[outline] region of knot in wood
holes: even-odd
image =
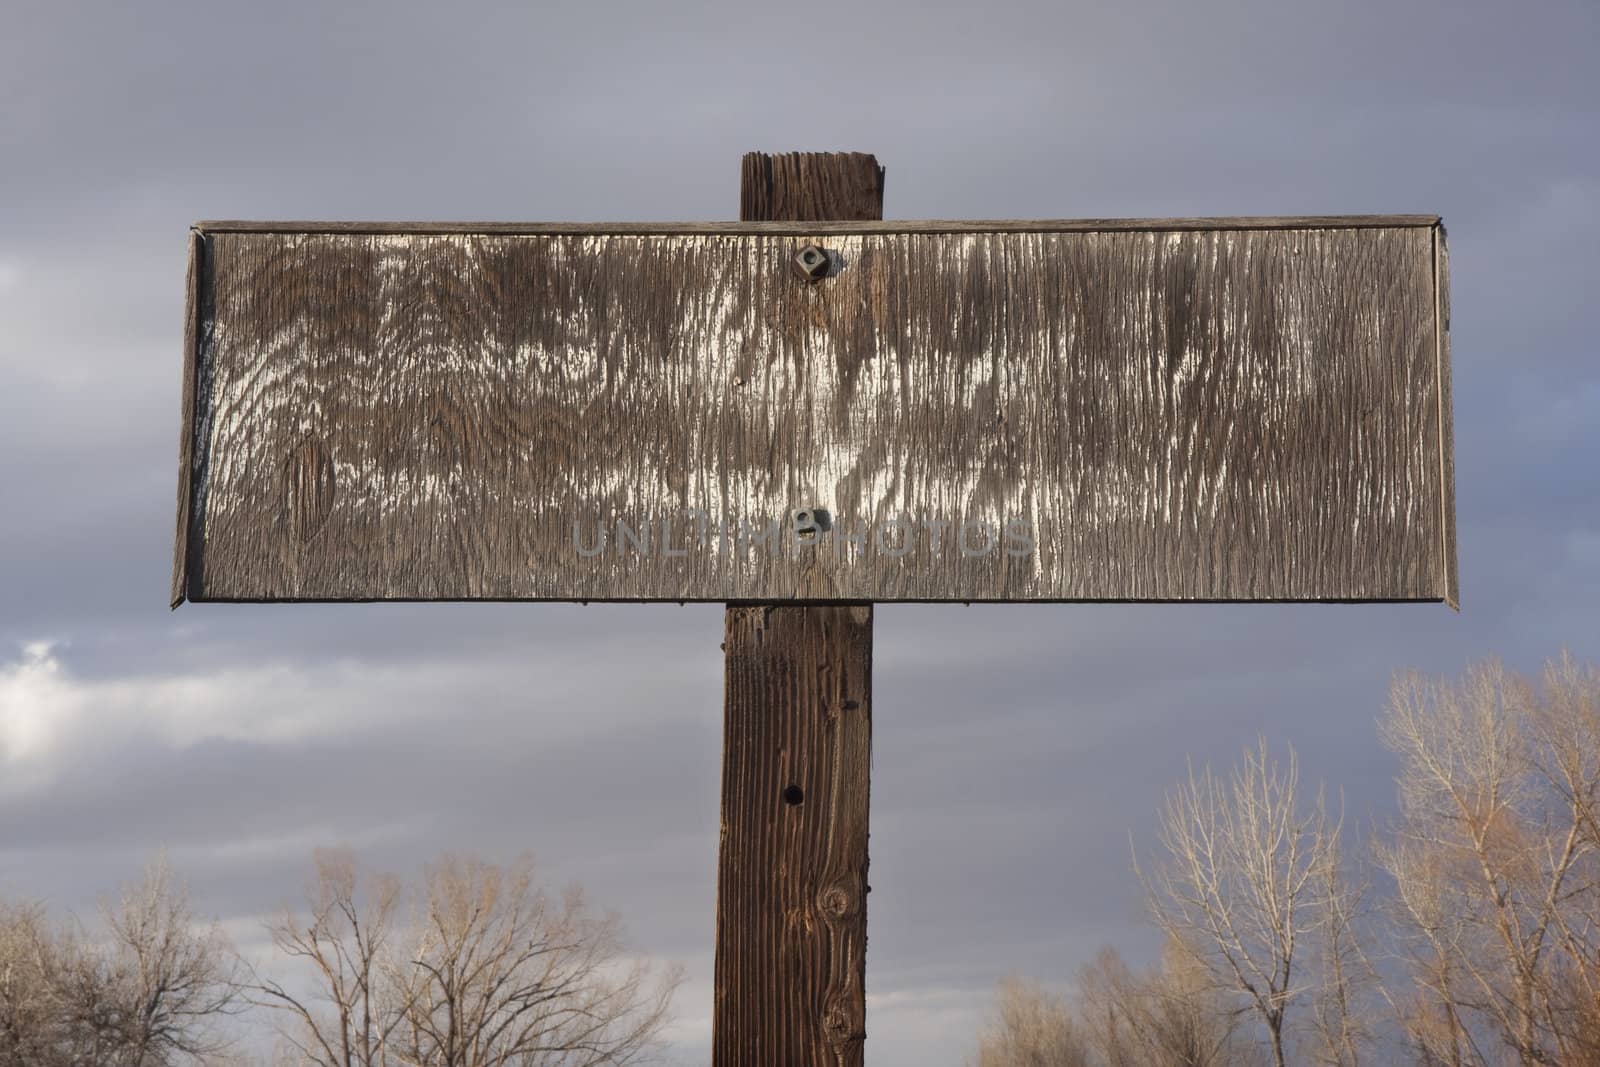
[[[848,917],[854,910],[854,895],[846,888],[839,885],[828,886],[819,896],[819,909],[826,917],[837,920]]]
[[[283,463],[281,471],[281,507],[292,540],[298,544],[305,544],[322,528],[331,510],[335,495],[335,476],[332,458],[325,446],[314,436],[308,435],[297,444]]]

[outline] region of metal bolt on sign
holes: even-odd
[[[811,282],[819,280],[827,275],[830,265],[829,257],[825,251],[813,245],[808,245],[801,248],[796,254],[793,260],[794,270],[804,281]]]
[[[824,508],[800,508],[792,511],[790,515],[793,533],[796,541],[802,544],[812,544],[819,541],[822,533],[830,527],[829,514]]]

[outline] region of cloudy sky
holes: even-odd
[[[704,1062],[708,1042],[720,759],[720,607],[531,605],[167,606],[179,400],[186,227],[199,218],[698,220],[737,216],[739,156],[747,150],[869,150],[886,165],[888,218],[1440,213],[1451,234],[1461,606],[884,606],[876,619],[868,1051],[881,1066],[959,1063],[993,982],[1015,970],[1061,984],[1104,942],[1150,956],[1128,845],[1149,846],[1153,811],[1188,757],[1223,766],[1260,732],[1302,752],[1306,777],[1344,787],[1352,818],[1381,819],[1392,804],[1392,764],[1373,731],[1393,671],[1453,672],[1491,653],[1530,670],[1564,646],[1600,659],[1600,377],[1591,324],[1600,231],[1600,8],[1591,1],[1343,3],[832,3],[472,4],[7,0],[0,6],[0,852],[0,890],[82,912],[164,845],[206,912],[249,938],[257,917],[297,894],[316,845],[350,843],[374,866],[406,871],[449,849],[504,860],[531,848],[552,882],[578,880],[625,917],[635,951],[687,967],[671,1037],[682,1063]]]

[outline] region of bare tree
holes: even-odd
[[[429,867],[408,922],[399,917],[406,895],[394,879],[374,879],[364,892],[349,853],[320,853],[309,919],[288,913],[269,927],[276,947],[288,957],[310,963],[312,996],[294,992],[290,984],[256,977],[256,1000],[282,1010],[291,1021],[284,1034],[308,1062],[324,1067],[594,1067],[640,1063],[654,1050],[678,976],[672,971],[651,988],[647,966],[622,960],[618,918],[591,915],[578,889],[554,898],[536,883],[530,859],[507,868],[465,859],[448,859]]]
[[[1419,1063],[1427,1067],[1468,1067],[1488,1063],[1462,1009],[1464,976],[1459,962],[1470,949],[1462,940],[1465,929],[1458,888],[1446,872],[1433,865],[1426,851],[1397,842],[1378,847],[1379,859],[1394,879],[1396,892],[1388,907],[1398,918],[1399,936],[1392,940],[1403,946],[1412,985],[1398,994],[1383,990]]]
[[[1363,919],[1368,886],[1364,878],[1354,882],[1337,846],[1324,849],[1313,876],[1316,889],[1315,988],[1312,1005],[1312,1022],[1316,1040],[1310,1056],[1318,1063],[1333,1067],[1360,1067],[1363,1053],[1374,1044],[1372,1019],[1378,975],[1368,955]]]
[[[48,925],[42,907],[0,907],[0,1064],[33,1067],[163,1067],[214,1063],[230,1044],[219,1025],[238,1008],[231,952],[216,925],[202,928],[195,923],[184,888],[176,883],[163,856],[149,866],[142,881],[125,888],[118,902],[102,904],[103,934],[98,937],[76,922],[55,930]]]
[[[1080,969],[1077,980],[1078,1006],[1086,1041],[1094,1052],[1096,1060],[1105,1067],[1171,1067],[1168,1063],[1152,1058],[1151,1049],[1156,1042],[1151,1040],[1145,1015],[1145,992],[1140,982],[1117,950],[1109,946],[1101,949],[1094,959]]]
[[[60,1008],[53,979],[55,950],[41,906],[34,904],[19,905],[0,902],[0,1067],[19,1067],[25,1063],[50,1067],[62,1063],[59,1044],[64,1035],[60,1025]]]
[[[407,958],[394,972],[397,987],[403,990],[407,1058],[414,1063],[455,1067],[591,1067],[636,1063],[653,1051],[678,977],[674,973],[649,992],[645,964],[622,965],[618,916],[590,916],[581,890],[574,887],[554,899],[535,883],[531,859],[525,857],[507,869],[469,859],[449,858],[428,868],[421,922],[416,925]]]
[[[254,1002],[289,1013],[296,1022],[284,1036],[303,1060],[318,1067],[374,1067],[391,1062],[387,1055],[389,1036],[402,1019],[403,1012],[384,1000],[381,967],[388,962],[388,950],[401,893],[399,883],[391,875],[371,878],[364,887],[350,850],[318,850],[314,855],[315,881],[308,894],[309,916],[303,919],[288,909],[267,927],[274,947],[284,958],[309,964],[315,973],[312,984],[318,998],[294,991],[252,969]]]
[[[1532,716],[1537,761],[1556,808],[1567,813],[1579,836],[1578,855],[1554,912],[1560,946],[1552,966],[1550,1023],[1568,1067],[1600,1067],[1600,667],[1580,665],[1565,651],[1546,665]]]
[[[176,882],[164,855],[150,864],[141,882],[125,887],[117,903],[101,905],[109,940],[105,958],[107,985],[113,990],[114,1014],[124,1034],[117,1062],[132,1067],[158,1067],[191,1062],[208,1063],[228,1047],[229,1039],[217,1031],[220,1020],[241,1010],[238,977],[232,966],[233,952],[216,924],[199,929],[193,916],[186,887]]]
[[[1197,962],[1197,954],[1168,940],[1159,963],[1144,974],[1135,974],[1114,949],[1104,949],[1079,973],[1079,1011],[1096,1063],[1108,1067],[1235,1067],[1248,1059],[1248,1052],[1232,1042],[1236,1009]]]
[[[1151,915],[1172,942],[1188,950],[1218,987],[1239,993],[1265,1029],[1275,1067],[1286,1065],[1289,1012],[1303,990],[1297,968],[1302,962],[1303,940],[1313,935],[1322,921],[1322,888],[1317,874],[1338,861],[1340,825],[1327,814],[1320,794],[1308,809],[1299,804],[1298,762],[1292,750],[1281,767],[1270,758],[1263,738],[1225,783],[1204,772],[1170,794],[1161,813],[1159,837],[1166,854],[1149,875],[1138,871],[1148,893]]]
[[[1380,857],[1393,878],[1409,970],[1423,995],[1411,1010],[1413,1036],[1438,1063],[1489,1063],[1485,1038],[1505,1048],[1523,1065],[1578,1063],[1594,1055],[1595,989],[1600,988],[1595,817],[1600,791],[1600,677],[1564,658],[1549,665],[1539,686],[1493,662],[1474,665],[1458,680],[1425,678],[1414,673],[1396,679],[1381,733],[1401,759],[1399,824]]]
[[[1239,1064],[1267,1050],[1278,1067],[1290,1061],[1357,1067],[1378,1057],[1389,1026],[1378,1019],[1384,1001],[1413,1061],[1427,1067],[1496,1067],[1500,1064],[1600,1067],[1600,670],[1562,655],[1532,681],[1491,662],[1473,666],[1459,679],[1396,678],[1380,735],[1400,757],[1400,817],[1392,833],[1373,850],[1394,883],[1388,896],[1376,899],[1358,865],[1342,852],[1342,818],[1330,815],[1320,793],[1303,804],[1295,755],[1276,765],[1261,741],[1226,779],[1195,772],[1169,795],[1160,815],[1161,859],[1138,873],[1166,942],[1161,966],[1136,974],[1110,949],[1080,973],[1077,1000],[1050,1014],[1071,1024],[1097,1067]],[[1388,937],[1408,980],[1384,986],[1373,958],[1375,918],[1388,912]]]
[[[1013,977],[1002,980],[998,988],[992,1015],[981,1038],[975,1062],[976,1067],[1091,1067],[1089,1047],[1064,999],[1049,992],[1036,981]]]

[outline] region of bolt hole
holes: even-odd
[[[793,806],[797,806],[803,802],[803,791],[799,786],[792,784],[786,787],[782,792],[782,798],[786,804]]]

